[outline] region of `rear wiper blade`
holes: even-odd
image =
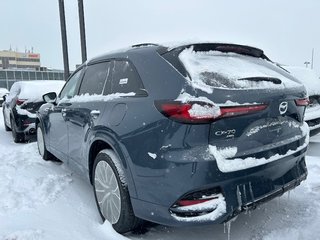
[[[271,77],[249,77],[247,78],[242,78],[237,80],[241,80],[253,81],[257,82],[264,81],[271,82],[275,84],[280,84],[283,82],[280,79]]]

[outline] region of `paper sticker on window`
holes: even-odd
[[[122,85],[129,83],[128,82],[128,78],[122,78],[124,79],[120,79],[119,84]]]

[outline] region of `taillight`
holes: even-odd
[[[208,123],[212,121],[217,115],[218,117],[220,113],[218,108],[210,104],[197,102],[193,102],[183,103],[179,101],[170,101],[168,102],[157,102],[156,105],[157,109],[164,115],[169,118],[180,122],[189,123]]]
[[[209,103],[203,102],[189,102],[185,103],[178,101],[156,101],[155,104],[158,110],[165,116],[171,119],[179,122],[188,123],[198,124],[205,123],[210,123],[218,119],[236,116],[249,114],[263,110],[267,108],[266,104],[253,105],[229,106],[224,106],[220,107]]]
[[[297,106],[305,106],[309,105],[310,101],[309,102],[309,98],[304,98],[302,99],[295,99],[295,102]]]
[[[258,105],[253,105],[239,106],[225,107],[221,107],[221,117],[231,117],[235,116],[244,115],[256,112],[261,111],[267,108],[267,105],[265,104],[262,104]]]
[[[22,99],[17,99],[16,101],[16,105],[18,105],[19,106],[23,104],[26,100]]]

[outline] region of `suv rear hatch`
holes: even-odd
[[[186,79],[188,85],[180,97],[184,102],[196,102],[201,105],[214,105],[217,113],[216,107],[220,107],[220,113],[212,116],[209,137],[210,150],[215,157],[226,160],[233,159],[270,159],[276,155],[280,156],[297,151],[306,144],[308,136],[308,130],[303,123],[304,111],[308,103],[305,87],[284,70],[270,61],[264,54],[262,50],[245,46],[229,44],[195,44],[174,49],[163,55]],[[247,166],[239,166],[234,169],[218,165],[220,170],[225,172],[239,170]]]

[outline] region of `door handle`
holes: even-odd
[[[90,113],[90,114],[93,119],[97,119],[100,114],[100,111],[98,110],[92,110]]]

